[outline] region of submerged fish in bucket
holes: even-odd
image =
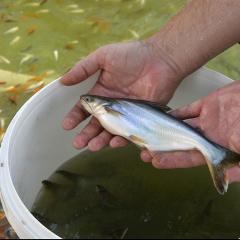
[[[162,152],[169,152],[195,150],[199,150],[204,156],[207,162],[215,187],[221,195],[227,192],[228,184],[228,177],[225,171],[230,167],[238,164],[240,160],[240,155],[237,154],[221,146],[210,141],[204,137],[196,130],[184,122],[166,113],[166,112],[171,110],[169,107],[156,103],[139,100],[121,99],[114,99],[91,95],[83,95],[81,98],[81,103],[87,111],[98,119],[104,128],[113,134],[121,136],[131,141],[140,147],[148,149],[151,155],[155,158],[161,161]]]

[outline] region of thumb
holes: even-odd
[[[105,47],[101,47],[94,52],[78,62],[75,65],[71,70],[64,75],[62,76],[60,80],[62,84],[69,86],[77,84],[83,81],[98,71],[98,70],[103,68],[106,54],[106,51],[104,51]]]

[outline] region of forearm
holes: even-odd
[[[236,0],[194,0],[185,5],[182,10],[154,35],[144,41],[148,44],[152,44],[160,53],[165,55],[167,59],[165,60],[183,77],[185,77],[199,68],[213,58],[233,45],[240,41],[240,1]]]

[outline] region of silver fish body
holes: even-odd
[[[206,159],[216,187],[221,194],[224,194],[227,190],[228,183],[227,178],[224,174],[226,168],[237,164],[239,160],[239,156],[210,141],[204,137],[196,130],[184,122],[166,113],[167,107],[154,103],[142,101],[125,99],[112,99],[96,96],[91,96],[82,96],[81,101],[86,110],[95,116],[100,122],[104,128],[113,134],[121,136],[133,142],[142,148],[148,149],[152,156],[160,160],[162,152],[172,152],[179,151],[198,150],[203,154]],[[230,161],[226,162],[227,155],[230,155]]]

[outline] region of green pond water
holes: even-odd
[[[143,163],[139,157],[139,151],[133,144],[121,149],[112,149],[108,148],[100,152],[92,153],[85,151],[65,163],[56,170],[48,180],[43,182],[43,186],[32,208],[33,215],[44,225],[52,231],[63,238],[85,239],[90,238],[118,238],[122,236],[127,239],[167,239],[184,239],[189,238],[202,239],[234,239],[239,238],[240,214],[240,188],[238,184],[230,184],[228,193],[224,196],[220,195],[216,190],[207,167],[201,167],[192,169],[162,170],[155,169],[151,164]]]

